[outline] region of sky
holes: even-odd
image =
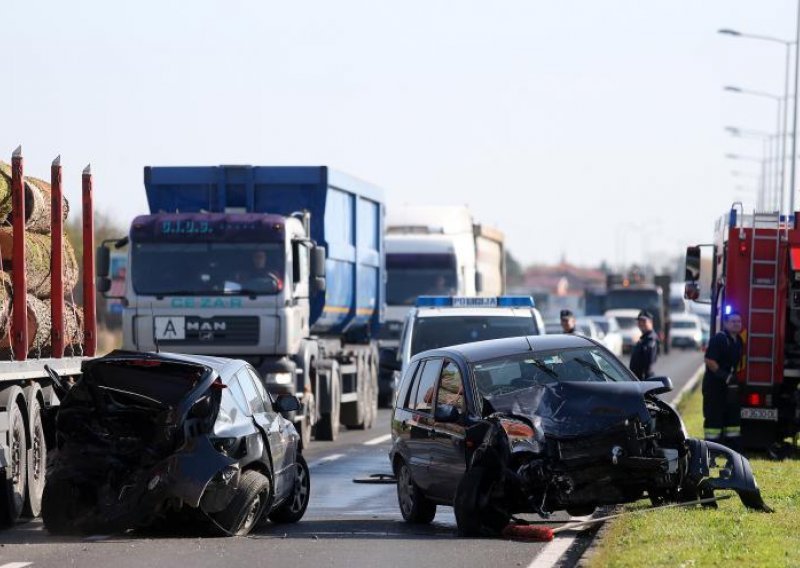
[[[328,165],[385,188],[387,204],[467,204],[478,221],[503,229],[509,250],[525,264],[568,261],[587,266],[678,255],[687,244],[710,241],[714,222],[736,199],[754,207],[759,162],[727,159],[724,154],[761,158],[762,141],[726,135],[724,126],[775,132],[776,104],[772,99],[723,92],[724,85],[782,94],[786,50],[779,44],[718,35],[719,27],[794,39],[797,3],[787,0],[573,0],[441,1],[325,0],[301,2],[226,0],[108,2],[0,0],[0,51],[4,56],[4,87],[0,92],[0,159],[8,161],[15,146],[23,144],[27,174],[47,177],[51,159],[61,154],[68,198],[79,204],[80,170],[91,161],[98,209],[125,226],[137,214],[147,212],[142,173],[144,165]]]

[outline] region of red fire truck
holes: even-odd
[[[738,374],[739,394],[743,446],[754,450],[778,447],[787,437],[797,437],[800,420],[800,392],[797,387],[800,382],[800,232],[796,216],[785,217],[777,213],[757,213],[745,215],[741,204],[736,203],[725,217],[716,222],[714,244],[688,247],[686,259],[686,298],[711,303],[711,334],[720,328],[724,315],[734,310],[743,315],[744,358]]]

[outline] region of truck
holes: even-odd
[[[659,339],[661,348],[668,354],[671,344],[670,330],[671,326],[670,307],[669,303],[671,279],[670,275],[657,275],[653,277],[652,283],[648,283],[640,272],[634,270],[626,277],[616,274],[608,274],[607,279],[607,288],[605,300],[605,308],[606,312],[614,310],[646,310],[652,313],[654,317],[654,329]]]
[[[735,311],[741,314],[743,321],[744,356],[736,375],[741,421],[741,444],[745,447],[780,454],[786,438],[797,436],[800,429],[800,287],[800,229],[797,224],[798,214],[787,216],[776,213],[755,212],[746,216],[740,202],[715,223],[713,243],[687,247],[685,298],[710,305],[710,331],[712,335],[720,329],[725,315]]]
[[[504,234],[498,230],[477,222],[466,206],[405,206],[389,208],[386,225],[387,309],[386,323],[381,333],[384,360],[390,360],[396,353],[404,320],[420,295],[443,295],[497,297],[505,293],[506,281]],[[391,406],[397,378],[386,365],[381,368],[380,393],[380,406]]]
[[[11,526],[20,516],[34,517],[40,514],[48,451],[53,449],[54,430],[41,412],[59,404],[59,380],[74,381],[80,376],[82,362],[95,356],[97,346],[94,286],[83,285],[82,343],[76,346],[65,333],[64,266],[64,206],[60,158],[56,158],[51,167],[51,202],[41,205],[51,210],[49,247],[50,332],[48,353],[44,356],[40,350],[30,351],[32,336],[42,331],[32,329],[26,301],[11,302],[10,312],[4,311],[3,359],[0,363],[0,465],[2,485],[0,492],[0,526]],[[22,150],[19,146],[12,155],[11,170],[11,226],[14,267],[3,262],[3,279],[11,272],[10,298],[27,298],[29,258],[27,254],[26,229],[27,208],[32,205],[27,198]],[[83,254],[82,263],[83,282],[91,283],[94,277],[93,180],[89,166],[82,173]]]
[[[123,347],[143,351],[159,350],[240,358],[250,362],[262,375],[270,393],[296,395],[302,402],[301,410],[291,417],[306,448],[313,434],[319,440],[335,440],[342,424],[350,428],[371,428],[377,415],[378,334],[385,312],[384,219],[385,211],[382,189],[324,166],[226,166],[144,167],[144,182],[150,213],[134,218],[127,238],[105,243],[104,259],[109,258],[111,249],[127,246],[128,258],[123,311]],[[100,284],[104,291],[111,287],[105,260]]]

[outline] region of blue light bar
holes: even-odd
[[[731,305],[726,305],[724,309],[724,314],[726,315],[730,315],[732,311],[732,309]]]
[[[474,297],[449,296],[418,296],[416,303],[416,307],[444,307],[465,308],[488,307],[521,308],[532,308],[535,306],[533,298],[528,296]]]

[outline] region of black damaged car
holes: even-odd
[[[429,351],[415,355],[402,379],[392,421],[393,446],[389,454],[397,480],[398,501],[404,520],[413,523],[431,523],[438,505],[454,506],[460,535],[496,535],[506,526],[514,513],[536,513],[544,517],[559,509],[574,515],[590,514],[597,506],[632,502],[648,496],[654,504],[711,497],[716,489],[736,490],[746,507],[767,511],[746,458],[720,444],[688,438],[679,414],[656,396],[673,388],[668,377],[639,382],[622,363],[598,343],[580,336],[553,335],[496,339]]]
[[[280,523],[296,522],[304,515],[310,496],[309,470],[298,448],[298,435],[292,424],[279,413],[297,410],[299,403],[293,395],[271,399],[257,373],[244,361],[220,358],[116,351],[107,356],[83,363],[82,378],[69,389],[57,375],[50,373],[62,393],[62,403],[45,411],[55,438],[49,442],[56,450],[49,453],[42,507],[43,524],[53,534],[112,533],[189,517],[223,535],[245,535],[264,518]]]

